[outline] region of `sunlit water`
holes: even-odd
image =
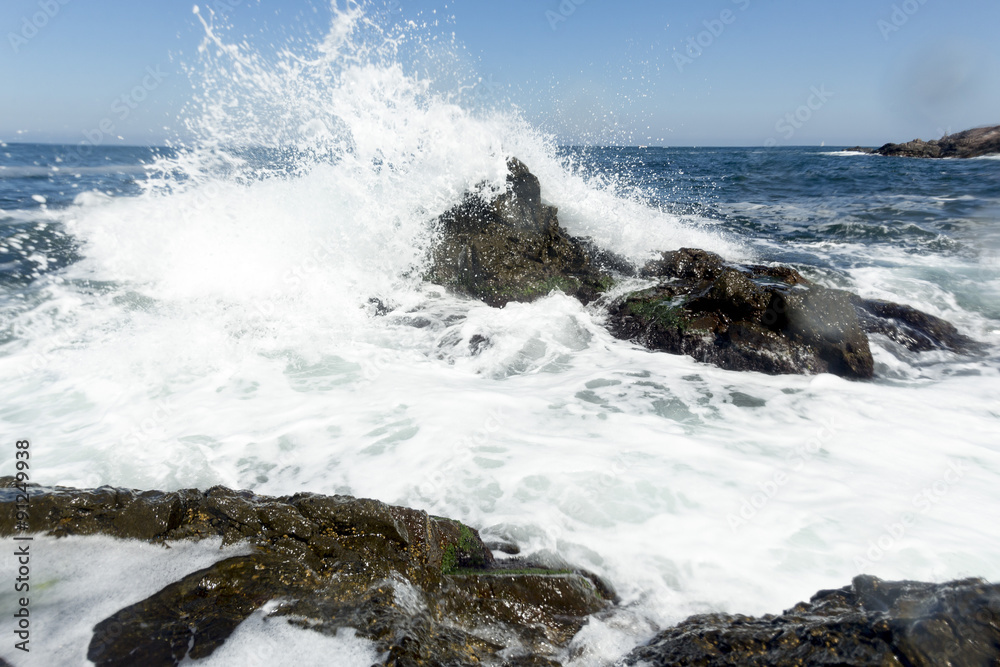
[[[995,160],[927,162],[842,154],[824,149],[563,149],[515,115],[448,88],[410,62],[448,62],[447,48],[419,26],[394,32],[354,9],[337,15],[326,37],[272,53],[254,52],[204,16],[206,39],[192,77],[200,91],[186,118],[197,145],[184,149],[93,148],[11,145],[0,147],[0,417],[6,437],[32,440],[32,482],[85,487],[104,485],[167,490],[220,484],[265,494],[340,493],[383,500],[462,520],[547,562],[567,561],[606,576],[622,596],[622,612],[586,627],[573,646],[576,664],[602,664],[672,623],[699,611],[775,612],[859,574],[938,581],[970,575],[1000,580],[1000,372],[1000,167]],[[876,381],[725,372],[684,357],[646,352],[605,332],[601,312],[560,294],[496,310],[422,282],[436,218],[472,187],[502,187],[507,157],[518,156],[540,177],[545,201],[558,207],[562,226],[640,262],[662,249],[699,246],[735,260],[792,263],[819,282],[910,304],[947,319],[988,347],[986,355],[913,354],[875,337]],[[135,545],[80,542],[147,584],[99,592],[108,582],[72,566],[74,544],[44,541],[47,585],[34,597],[33,612],[55,629],[40,649],[62,665],[82,661],[92,624],[214,558],[194,547],[172,571]],[[234,664],[276,645],[295,664],[321,663],[337,645],[347,664],[371,664],[373,650],[350,632],[321,640],[269,622],[259,612],[212,664]],[[68,608],[81,610],[76,625],[57,622]],[[13,455],[0,459],[0,475],[13,473]],[[377,316],[372,297],[395,309]]]

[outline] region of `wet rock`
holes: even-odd
[[[641,275],[661,281],[658,286],[630,295],[609,310],[608,326],[615,336],[637,342],[651,349],[689,356],[731,370],[748,370],[772,374],[829,372],[846,377],[862,379],[873,377],[874,361],[849,293],[812,285],[793,269],[757,266],[737,267],[726,264],[720,256],[693,248],[667,252],[644,267]]]
[[[469,338],[468,348],[471,355],[476,356],[480,354],[492,345],[492,341],[488,338],[480,334],[475,334]]]
[[[871,576],[860,576],[844,589],[818,592],[808,603],[801,603],[779,616],[750,617],[715,614],[695,616],[663,632],[646,645],[635,650],[619,664],[661,666],[697,665],[701,667],[745,666],[791,667],[805,665],[930,667],[952,665],[992,667],[1000,662],[1000,587],[975,579],[939,584],[908,582],[885,582]]]
[[[87,653],[88,659],[98,665],[108,667],[130,667],[134,665],[177,665],[187,658],[195,660],[211,655],[252,612],[275,597],[306,594],[310,577],[305,566],[288,559],[266,554],[256,555],[226,559],[210,567],[193,573],[144,600],[121,610],[96,625]]]
[[[968,158],[994,154],[1000,154],[1000,126],[992,126],[972,129],[955,134],[945,136],[939,140],[924,141],[920,139],[901,144],[886,144],[875,151],[878,155],[901,157],[936,158]]]
[[[627,260],[597,247],[591,240],[571,237],[559,227],[556,209],[541,202],[541,185],[522,162],[510,159],[506,191],[491,200],[470,192],[461,204],[440,217],[442,240],[434,251],[429,279],[498,307],[513,301],[530,302],[558,289],[588,304],[623,278],[636,277],[657,281],[658,285],[626,296],[608,307],[607,327],[617,337],[633,341],[653,350],[686,355],[726,369],[777,374],[830,373],[854,379],[869,379],[875,372],[867,334],[883,334],[915,351],[947,349],[959,352],[975,351],[978,345],[948,323],[907,306],[885,302],[868,301],[847,292],[814,285],[791,267],[734,266],[715,253],[686,248],[663,253],[638,271]],[[480,353],[486,341],[470,340],[470,353]]]
[[[866,300],[855,296],[852,301],[857,311],[864,329],[868,334],[882,334],[913,352],[921,352],[942,349],[958,353],[978,353],[984,348],[980,343],[961,333],[953,325],[946,321],[908,306],[880,300]]]
[[[91,490],[30,487],[33,529],[55,536],[100,534],[164,544],[183,539],[222,538],[224,544],[243,542],[257,547],[251,555],[230,558],[193,573],[96,624],[87,655],[97,666],[171,665],[208,656],[229,637],[238,624],[270,600],[284,600],[271,614],[312,630],[333,635],[346,626],[374,641],[390,665],[502,664],[509,659],[552,660],[592,614],[611,607],[615,595],[590,574],[536,568],[514,571],[500,567],[475,530],[458,522],[372,500],[305,494],[276,498],[218,487],[204,491],[142,492],[105,487]],[[16,495],[12,478],[0,478],[0,535],[13,535]]]
[[[539,181],[518,159],[510,159],[506,191],[490,201],[477,194],[469,193],[460,205],[442,215],[439,221],[442,239],[433,252],[430,280],[483,301],[494,307],[501,307],[510,302],[529,302],[558,290],[587,302],[594,300],[607,286],[609,277],[592,259],[590,246],[564,232],[558,224],[556,209],[543,203]],[[610,253],[602,253],[600,259],[607,263],[612,262]]]
[[[856,152],[860,153],[871,154],[875,152],[874,148],[857,146],[850,148],[846,149],[846,152]]]

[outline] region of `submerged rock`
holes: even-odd
[[[440,217],[442,240],[434,251],[429,279],[500,308],[511,301],[530,302],[558,289],[588,304],[621,279],[638,276],[657,281],[657,285],[628,295],[609,306],[607,324],[612,334],[653,350],[686,355],[726,369],[777,374],[830,373],[854,379],[870,379],[875,372],[867,334],[882,334],[914,351],[945,349],[962,353],[975,351],[978,345],[944,321],[907,306],[863,299],[849,292],[814,285],[792,268],[732,265],[713,253],[687,248],[664,253],[639,271],[623,258],[597,247],[591,240],[571,237],[560,228],[556,209],[542,203],[540,183],[522,162],[511,158],[505,192],[489,201],[479,194],[468,193],[462,203]]]
[[[248,616],[272,599],[284,601],[270,614],[317,632],[333,634],[345,626],[374,641],[389,665],[505,664],[506,659],[552,658],[584,624],[588,616],[612,606],[613,593],[591,574],[520,566],[516,571],[499,565],[473,528],[419,511],[349,497],[306,494],[275,498],[216,487],[208,491],[142,492],[104,487],[92,490],[30,487],[33,529],[55,536],[100,534],[166,544],[176,540],[221,537],[224,544],[246,542],[257,548],[250,555],[229,558],[189,575],[96,624],[87,655],[97,666],[175,665],[211,655]],[[12,478],[0,478],[0,535],[13,535],[15,492]]]
[[[953,325],[946,321],[908,306],[880,300],[866,300],[853,295],[852,301],[867,333],[874,334],[882,334],[911,351],[920,352],[942,349],[960,353],[977,353],[982,351],[983,347],[980,343],[961,333]]]
[[[851,585],[839,590],[818,592],[808,603],[801,603],[781,615],[756,618],[718,614],[695,616],[662,633],[622,661],[621,665],[722,667],[737,666],[798,667],[804,665],[825,665],[841,667],[895,666],[902,667],[934,667],[939,666],[988,667],[1000,664],[1000,587],[974,578],[940,585],[912,582],[885,582],[870,576],[858,576]]]
[[[886,144],[873,152],[885,156],[929,158],[970,158],[1000,153],[1000,126],[974,128],[955,134],[947,135],[939,140],[924,141],[920,139],[901,144]]]

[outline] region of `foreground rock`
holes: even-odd
[[[211,655],[243,620],[270,600],[285,600],[272,614],[317,632],[333,634],[345,626],[374,641],[389,665],[547,664],[592,615],[611,606],[614,593],[596,577],[581,572],[542,570],[521,563],[519,571],[500,567],[475,530],[454,521],[370,500],[309,494],[272,498],[217,487],[208,491],[142,492],[104,487],[92,490],[30,487],[32,529],[56,536],[99,534],[168,544],[172,541],[221,537],[224,544],[246,542],[257,547],[250,555],[229,558],[191,574],[96,624],[87,657],[100,667],[175,665]],[[16,494],[12,478],[0,478],[0,536],[13,535]]]
[[[859,576],[847,588],[817,593],[809,603],[801,603],[779,616],[752,618],[719,614],[695,616],[662,633],[645,646],[635,650],[621,663],[625,665],[722,667],[735,666],[799,667],[803,665],[825,665],[841,667],[933,667],[937,666],[990,667],[1000,664],[1000,586],[973,579],[944,584],[929,584],[913,582],[885,582],[870,576]]]
[[[243,542],[255,546],[251,554],[229,558],[192,573],[95,624],[86,657],[99,666],[174,666],[207,657],[222,645],[241,622],[269,601],[280,601],[270,615],[273,623],[282,617],[304,629],[332,635],[345,626],[376,642],[382,664],[398,666],[502,665],[513,667],[559,667],[556,657],[593,614],[614,614],[614,593],[606,583],[584,572],[501,568],[475,530],[456,522],[371,500],[303,494],[275,499],[218,487],[208,491],[142,492],[104,487],[92,490],[29,487],[32,528],[53,536],[102,535],[160,543],[221,537],[224,544]],[[620,665],[777,666],[807,665],[929,667],[939,665],[983,666],[1000,664],[1000,586],[973,579],[945,584],[887,582],[863,575],[843,590],[823,591],[779,616],[756,618],[718,614],[693,616],[622,658]],[[17,491],[10,477],[0,479],[0,537],[13,535]]]
[[[930,158],[969,158],[995,154],[1000,154],[1000,126],[992,126],[972,129],[955,134],[945,136],[939,140],[924,141],[920,139],[901,144],[888,143],[876,150],[857,148],[849,150],[863,152],[873,152],[884,156]]]
[[[434,251],[429,279],[500,308],[510,302],[531,302],[557,289],[589,304],[623,278],[641,277],[657,284],[610,303],[607,328],[617,337],[636,342],[652,350],[688,355],[726,369],[774,374],[829,373],[855,379],[871,379],[875,370],[867,335],[879,333],[916,352],[940,349],[961,353],[975,351],[977,345],[943,320],[899,304],[863,300],[849,292],[813,285],[792,268],[732,265],[713,253],[689,248],[668,252],[639,271],[624,259],[597,248],[588,239],[573,238],[559,227],[556,209],[541,202],[541,185],[522,162],[511,159],[506,191],[489,201],[479,194],[468,193],[462,203],[439,218],[442,240]]]

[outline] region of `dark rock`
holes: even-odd
[[[468,346],[471,355],[475,356],[480,354],[492,345],[492,341],[488,338],[480,334],[475,334],[469,339]]]
[[[497,307],[513,301],[531,302],[556,288],[588,304],[622,278],[637,277],[658,281],[659,285],[630,295],[609,307],[608,328],[617,337],[634,341],[652,350],[686,355],[730,370],[755,371],[772,374],[829,373],[856,379],[872,378],[874,369],[867,333],[882,333],[916,351],[939,348],[973,352],[977,344],[945,322],[907,306],[863,300],[847,292],[815,286],[791,267],[733,266],[714,253],[686,248],[663,253],[638,271],[627,260],[597,247],[590,239],[576,239],[560,229],[556,209],[541,202],[541,185],[522,162],[511,158],[505,192],[490,200],[473,192],[438,220],[443,238],[434,251],[429,279]],[[468,343],[471,354],[478,354],[489,342],[477,336]]]
[[[867,300],[854,296],[853,303],[867,334],[881,334],[912,351],[921,352],[939,349],[944,349],[959,353],[978,353],[984,348],[980,343],[962,334],[951,324],[946,321],[908,306],[880,300]]]
[[[648,263],[641,271],[640,275],[645,278],[673,278],[685,280],[714,280],[724,269],[725,263],[719,255],[705,251],[696,249],[683,248],[679,250],[662,253],[661,257]]]
[[[151,597],[121,610],[96,625],[87,653],[88,659],[98,665],[108,667],[130,667],[134,665],[175,665],[187,658],[195,660],[211,655],[250,614],[269,600],[282,596],[295,596],[308,593],[309,572],[305,566],[292,560],[267,554],[256,554],[250,556],[231,558],[191,574],[168,586]],[[155,623],[155,631],[151,632],[150,623]]]
[[[851,148],[846,149],[846,152],[856,152],[860,153],[871,154],[875,152],[875,149],[867,147],[856,146]]]
[[[925,141],[918,139],[902,144],[887,144],[874,151],[880,155],[887,156],[929,158],[968,158],[994,154],[1000,154],[1000,126],[977,128],[946,136],[938,140]]]
[[[245,542],[256,546],[254,554],[230,558],[191,574],[96,624],[87,657],[99,666],[142,665],[175,665],[211,655],[243,620],[269,600],[286,600],[273,614],[318,632],[333,634],[348,626],[375,643],[390,665],[436,665],[495,664],[520,656],[549,661],[582,626],[589,615],[612,606],[615,594],[591,574],[532,567],[513,571],[498,565],[475,530],[457,522],[371,500],[309,494],[275,498],[216,487],[208,491],[142,492],[105,487],[92,490],[30,487],[33,529],[56,536],[100,534],[166,544],[176,540],[221,537],[225,544]],[[0,536],[13,535],[16,495],[13,478],[0,478]]]
[[[609,310],[609,328],[617,337],[637,341],[650,349],[688,355],[730,370],[750,370],[772,374],[828,372],[851,378],[871,378],[875,369],[866,337],[852,303],[850,293],[810,285],[797,271],[786,268],[728,266],[720,256],[700,250],[683,249],[666,253],[643,268],[642,276],[661,280],[658,286],[630,295]]]
[[[385,303],[380,299],[376,297],[372,297],[368,299],[367,306],[370,313],[374,316],[383,316],[391,312],[393,308]]]
[[[587,302],[594,300],[608,285],[609,277],[591,255],[592,246],[565,233],[558,224],[556,208],[542,204],[539,180],[518,160],[510,159],[506,191],[490,201],[478,194],[468,194],[460,205],[440,217],[441,240],[434,250],[429,279],[457,291],[479,299],[494,307],[501,307],[510,302],[529,302],[558,290]],[[627,262],[605,252],[596,257],[602,264],[624,266]]]
[[[819,592],[809,603],[801,603],[779,616],[750,617],[715,614],[695,616],[662,633],[645,646],[635,650],[620,664],[659,667],[686,665],[705,667],[741,666],[796,667],[804,665],[825,665],[843,667],[867,667],[873,665],[916,667],[946,666],[981,667],[1000,665],[1000,587],[975,579],[939,584],[908,582],[885,582],[871,576],[860,576],[849,586],[839,590]]]

